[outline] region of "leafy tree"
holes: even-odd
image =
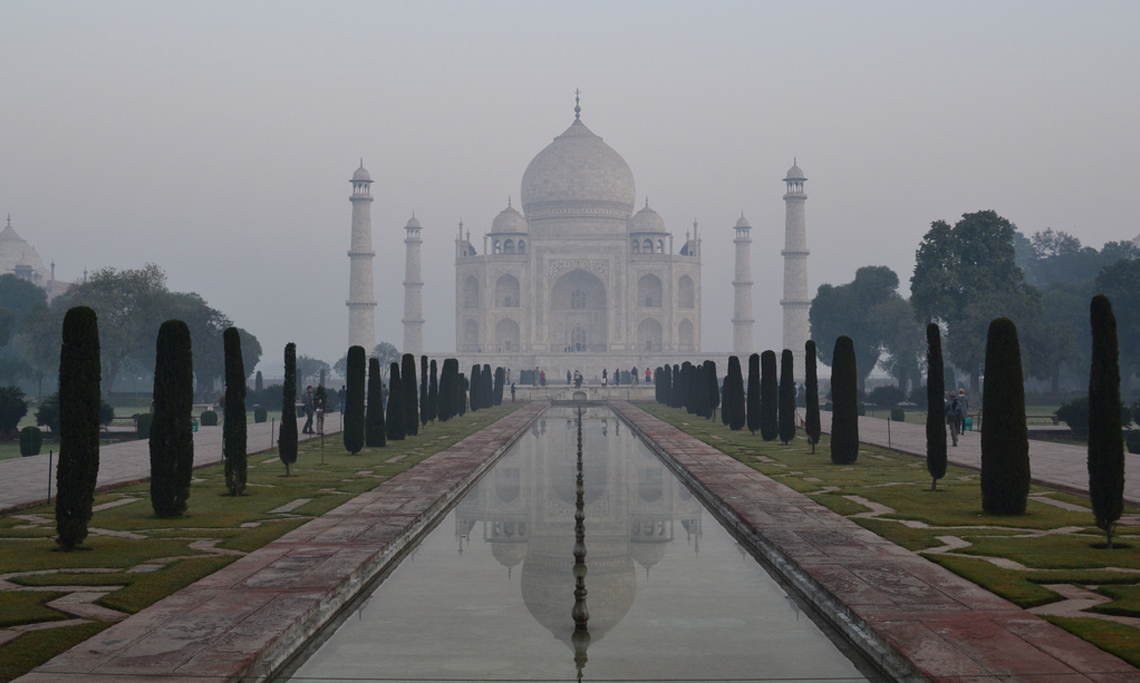
[[[1121,419],[1120,378],[1115,320],[1109,298],[1098,294],[1090,303],[1091,332],[1093,343],[1088,395],[1089,409],[1088,467],[1090,496],[1097,527],[1105,531],[1108,549],[1113,548],[1113,530],[1123,511],[1123,493],[1125,466]]]
[[[10,273],[0,275],[0,307],[8,310],[15,314],[17,322],[28,311],[34,307],[46,305],[47,299],[45,290],[28,281]]]
[[[745,424],[745,409],[744,382],[739,358],[734,355],[729,357],[727,373],[724,382],[724,399],[722,409],[723,413],[727,418],[729,428],[734,431],[742,429]]]
[[[435,421],[438,415],[439,393],[437,366],[437,361],[433,358],[430,362],[430,377],[428,385],[427,402],[427,409],[420,419]]]
[[[15,385],[11,386],[0,387],[0,438],[7,439],[13,438],[17,435],[19,421],[27,414],[28,409],[24,391]]]
[[[821,435],[821,427],[816,355],[816,343],[812,340],[807,340],[805,344],[805,431],[813,453]]]
[[[1089,423],[1089,414],[1090,408],[1088,395],[1082,395],[1062,404],[1054,413],[1057,418],[1068,426],[1074,437],[1082,439],[1088,437]]]
[[[156,343],[154,386],[153,394],[154,410],[150,432],[149,447],[151,471],[151,500],[155,514],[160,517],[175,517],[185,514],[190,491],[194,455],[191,419],[193,403],[193,361],[190,330],[184,321],[168,320],[160,327]]]
[[[401,360],[401,355],[396,347],[392,344],[388,342],[381,342],[374,347],[371,356],[379,359],[382,373],[381,380],[387,383],[388,379],[387,373],[392,363],[399,363]]]
[[[426,425],[430,419],[429,406],[430,399],[429,392],[429,364],[427,355],[421,355],[420,360],[420,381],[419,398],[420,402],[419,409],[420,423],[422,427],[426,427]]]
[[[318,376],[323,372],[327,374],[332,370],[326,362],[306,355],[302,355],[297,358],[297,368],[298,382],[299,386],[315,383]]]
[[[749,431],[753,436],[761,427],[761,387],[760,354],[752,353],[749,358],[749,369],[746,400],[746,421]]]
[[[1140,297],[1136,296],[1140,288],[1140,259],[1125,259],[1117,262],[1103,269],[1095,280],[1095,290],[1112,300],[1117,329],[1117,335],[1120,364],[1130,375],[1140,370]]]
[[[943,363],[941,347],[941,332],[937,323],[929,323],[926,328],[927,344],[927,408],[926,431],[927,468],[932,478],[931,492],[937,490],[937,481],[945,476],[947,468],[947,457],[945,403],[946,390],[944,382]]]
[[[389,391],[387,404],[386,425],[386,433],[387,439],[393,441],[404,440],[406,436],[406,412],[404,406],[404,393],[400,373],[400,364],[392,361],[389,368]]]
[[[284,352],[284,382],[282,386],[282,400],[281,407],[282,415],[278,441],[279,458],[286,467],[286,476],[290,476],[290,466],[297,461],[298,453],[298,442],[296,404],[297,391],[296,360],[296,344],[291,342],[286,344]]]
[[[778,431],[781,442],[786,445],[795,438],[796,425],[795,420],[795,408],[796,388],[793,373],[793,355],[790,349],[784,349],[781,356],[781,366],[778,402],[779,406],[778,417]]]
[[[230,326],[223,334],[226,364],[223,438],[224,442],[223,451],[227,489],[231,496],[241,496],[246,488],[247,474],[247,464],[246,381],[248,377],[244,368],[241,344],[242,339],[239,329]]]
[[[99,466],[99,452],[100,356],[100,339],[96,313],[88,307],[75,307],[68,311],[63,321],[59,368],[60,432],[60,451],[56,474],[57,487],[56,512],[57,543],[64,551],[70,551],[81,545],[89,533],[87,524],[91,520],[95,488]]]
[[[858,399],[856,357],[853,340],[846,336],[840,336],[835,342],[831,366],[832,370],[831,382],[833,406],[831,444],[831,459],[834,464],[844,465],[856,463],[858,453]]]
[[[239,335],[242,354],[242,364],[246,374],[246,380],[253,373],[263,354],[262,346],[256,336],[242,328],[236,328]],[[261,374],[259,370],[256,374],[260,377]]]
[[[43,399],[40,403],[35,415],[38,426],[46,426],[54,435],[58,435],[60,430],[59,417],[59,393],[53,393]]]
[[[892,297],[873,306],[868,313],[868,325],[880,341],[884,355],[879,358],[878,367],[897,380],[899,388],[905,393],[913,380],[916,384],[919,377],[919,368],[918,359],[924,351],[923,329],[915,317],[913,307],[909,300],[898,297]]]
[[[1030,482],[1030,470],[1021,357],[1016,326],[1007,318],[996,318],[988,329],[984,387],[985,407],[985,426],[981,436],[981,484],[983,508],[988,514],[1003,515],[1024,515]]]
[[[884,266],[868,266],[857,269],[853,282],[835,287],[827,284],[821,286],[809,310],[812,338],[817,340],[817,351],[822,361],[833,355],[834,348],[829,341],[841,335],[849,336],[853,340],[857,364],[862,371],[858,379],[858,390],[862,395],[866,376],[875,368],[884,349],[884,329],[901,323],[890,320],[891,309],[873,318],[872,311],[882,304],[898,299],[899,278],[891,269]]]
[[[778,433],[778,392],[776,358],[774,351],[768,350],[761,353],[760,404],[760,429],[763,440],[768,441],[776,440]]]
[[[32,369],[31,376],[37,383],[37,395],[43,397],[43,381],[46,376],[56,372],[60,357],[59,353],[61,344],[61,325],[53,310],[42,304],[37,304],[29,308],[22,321],[14,345]]]
[[[365,400],[366,390],[366,358],[364,348],[357,344],[348,349],[346,356],[346,391],[344,411],[344,423],[343,438],[346,451],[354,455],[365,446],[366,424]]]
[[[419,425],[417,385],[415,356],[409,353],[402,357],[401,383],[403,394],[402,398],[405,412],[405,434],[412,436],[418,435]]]
[[[377,358],[369,358],[368,365],[367,404],[365,418],[364,444],[368,447],[386,447],[386,426],[380,363]]]

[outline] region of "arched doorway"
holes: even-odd
[[[518,279],[510,274],[504,274],[497,279],[495,285],[495,306],[502,308],[516,308],[520,306],[520,285]]]
[[[561,276],[555,283],[551,290],[550,345],[553,350],[603,352],[608,350],[608,315],[606,286],[599,277],[577,268]]]
[[[640,322],[638,326],[637,343],[637,349],[644,351],[662,351],[662,327],[659,321],[651,318],[646,318]]]
[[[497,323],[495,331],[495,339],[496,351],[501,352],[520,351],[520,329],[518,323],[512,319],[502,319]]]

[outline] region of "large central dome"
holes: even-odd
[[[622,157],[599,137],[591,132],[578,118],[572,125],[534,158],[524,173],[521,190],[523,210],[528,219],[550,215],[602,215],[627,217],[632,213],[635,200],[635,184],[631,170]]]

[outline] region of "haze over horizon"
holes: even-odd
[[[1140,234],[1140,145],[1135,112],[1140,111],[1140,4],[1127,2],[733,3],[285,2],[5,2],[0,5],[0,211],[66,282],[102,267],[137,268],[150,261],[165,269],[172,291],[195,291],[261,340],[265,376],[280,376],[282,346],[297,341],[299,353],[335,363],[346,347],[351,175],[362,158],[373,179],[377,340],[402,343],[404,225],[413,212],[423,225],[425,347],[432,352],[454,351],[454,239],[460,219],[479,249],[493,217],[514,199],[528,162],[573,120],[574,89],[581,88],[582,121],[624,157],[635,176],[639,206],[647,197],[680,244],[696,218],[703,242],[702,309],[704,351],[731,349],[733,229],[742,211],[752,225],[756,350],[780,345],[785,172],[796,159],[806,174],[809,287],[850,282],[860,265],[889,265],[899,276],[906,296],[918,245],[933,220],[956,221],[963,213],[993,208],[1027,235],[1052,227],[1095,247]]]

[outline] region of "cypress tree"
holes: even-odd
[[[783,349],[781,356],[781,366],[779,388],[778,432],[780,440],[786,445],[795,438],[796,425],[795,420],[795,400],[796,390],[793,372],[793,355],[789,349]]]
[[[1024,515],[1030,482],[1030,471],[1022,369],[1018,336],[1014,323],[1007,318],[1001,317],[992,321],[988,328],[983,393],[985,401],[985,427],[981,436],[981,483],[983,508],[988,514],[1005,515]]]
[[[364,430],[364,445],[369,448],[386,446],[386,434],[385,411],[383,399],[383,385],[381,375],[381,368],[379,359],[372,357],[368,361],[367,402],[365,407]]]
[[[282,387],[282,415],[278,441],[279,458],[286,467],[286,476],[290,476],[290,466],[296,462],[298,453],[298,441],[296,417],[296,346],[293,342],[286,344],[284,352],[285,375]]]
[[[805,430],[808,440],[812,447],[812,453],[815,454],[815,445],[820,441],[821,428],[818,379],[817,372],[817,349],[814,341],[808,340],[805,344]]]
[[[99,466],[99,441],[101,394],[101,360],[97,316],[89,307],[75,307],[68,310],[63,321],[59,373],[59,409],[60,451],[56,474],[57,493],[56,504],[56,542],[62,550],[70,551],[81,545],[88,534],[88,523],[91,519],[95,487]]]
[[[710,419],[715,419],[716,411],[721,404],[720,397],[720,387],[717,378],[716,362],[707,359],[704,363],[705,373],[707,384],[707,392],[710,415]]]
[[[223,450],[227,488],[231,496],[238,496],[243,494],[246,487],[247,475],[247,419],[245,402],[247,386],[241,349],[240,335],[236,327],[229,327],[223,333],[225,368],[225,395],[223,437],[224,441]]]
[[[706,375],[707,370],[704,364],[698,364],[693,366],[691,372],[693,380],[693,393],[694,413],[699,416],[707,419],[711,417],[711,410],[708,392],[709,381]]]
[[[778,394],[776,356],[773,350],[767,350],[761,354],[760,405],[760,427],[761,435],[764,441],[771,441],[776,439],[778,435]]]
[[[749,358],[749,370],[746,401],[746,421],[749,431],[753,436],[760,428],[761,421],[760,414],[761,393],[760,366],[760,354],[752,353]]]
[[[462,417],[467,413],[467,398],[470,387],[469,381],[464,373],[459,373],[456,388],[457,388],[456,397],[456,406],[458,415]]]
[[[421,355],[420,361],[420,398],[419,408],[420,424],[424,428],[430,419],[429,406],[429,390],[428,385],[429,363],[427,355]]]
[[[423,418],[434,422],[437,418],[438,412],[438,396],[439,398],[438,383],[437,364],[435,359],[430,360],[430,378],[428,383],[427,404],[427,409],[426,414]]]
[[[931,491],[937,491],[937,481],[945,476],[947,468],[947,452],[946,435],[944,365],[941,346],[941,336],[939,326],[935,323],[929,323],[926,330],[927,342],[927,398],[928,406],[926,424],[927,468],[932,478]]]
[[[362,346],[354,345],[348,349],[346,360],[346,376],[343,441],[346,451],[354,455],[365,446],[366,422],[366,352]]]
[[[722,407],[723,414],[727,417],[728,425],[731,430],[737,431],[743,428],[745,424],[745,406],[744,383],[740,361],[737,356],[730,356],[728,362],[728,371],[724,382],[724,403]]]
[[[261,371],[257,371],[255,378],[255,392],[260,393],[263,389],[263,377]]]
[[[482,404],[481,408],[491,408],[494,404],[494,385],[493,376],[489,364],[484,364],[482,370],[480,378],[482,385],[479,393]]]
[[[405,429],[405,434],[409,436],[418,436],[419,424],[416,370],[416,364],[414,354],[403,354],[402,360],[401,379],[406,420]]]
[[[193,403],[193,372],[191,338],[189,329],[185,322],[178,320],[167,320],[160,328],[157,339],[153,396],[154,408],[149,444],[152,506],[156,515],[160,517],[182,516],[186,512],[193,467],[193,441],[191,416]]]
[[[406,436],[406,413],[403,403],[404,397],[403,384],[401,380],[399,363],[394,362],[390,363],[389,384],[386,419],[386,431],[387,439],[393,441],[404,440]]]
[[[1096,295],[1090,303],[1090,318],[1092,334],[1092,355],[1088,394],[1089,412],[1088,463],[1090,497],[1097,527],[1105,531],[1107,547],[1113,549],[1113,529],[1123,510],[1124,456],[1121,417],[1120,378],[1116,322],[1110,301],[1105,295]]]
[[[494,378],[493,405],[498,406],[502,404],[503,400],[506,372],[504,368],[500,366],[495,369]]]
[[[662,384],[663,380],[662,373],[662,367],[658,366],[653,373],[653,380],[655,395],[655,402],[662,403]]]
[[[479,410],[482,406],[482,402],[479,396],[479,393],[482,387],[481,377],[481,368],[479,364],[474,364],[471,369],[469,391],[469,407],[472,412]]]
[[[856,463],[858,453],[859,438],[858,429],[858,384],[855,354],[853,342],[850,337],[844,335],[837,338],[833,354],[831,382],[833,402],[831,445],[831,459],[834,464],[844,465]]]
[[[444,360],[440,375],[438,391],[436,417],[442,422],[446,422],[457,414],[457,408],[456,399],[458,379],[458,361],[452,357]]]

